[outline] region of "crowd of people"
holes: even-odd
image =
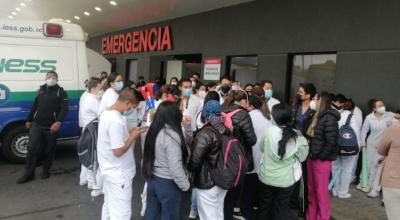
[[[143,154],[140,170],[146,181],[142,195],[142,215],[145,220],[162,219],[181,219],[181,213],[183,192],[191,190],[192,196],[189,218],[199,218],[204,220],[257,219],[271,219],[282,220],[291,219],[289,209],[295,209],[308,220],[330,220],[330,194],[341,199],[352,198],[348,188],[352,182],[358,181],[357,189],[367,193],[369,197],[379,197],[382,186],[385,209],[390,220],[400,219],[400,212],[396,208],[400,202],[399,160],[400,146],[400,111],[388,112],[382,99],[371,99],[369,103],[370,112],[364,120],[360,109],[351,98],[318,90],[312,83],[301,83],[291,105],[282,103],[274,97],[272,81],[268,80],[243,86],[226,75],[217,82],[203,83],[196,72],[188,78],[171,78],[168,84],[161,77],[147,84],[141,76],[138,82],[125,81],[120,73],[102,73],[100,78],[92,78],[86,82],[87,90],[80,99],[79,122],[82,129],[94,119],[99,118],[97,147],[98,173],[82,165],[80,183],[92,190],[92,196],[105,195],[101,219],[131,219],[132,182],[136,172],[133,150],[136,141],[140,140]],[[28,162],[26,173],[18,183],[30,181],[35,157]],[[238,166],[238,172],[233,185],[229,185],[229,172]],[[367,166],[359,166],[361,151],[367,151]],[[52,123],[62,122],[62,111],[57,111],[57,121]],[[36,112],[43,100],[39,98],[32,112]],[[36,118],[32,115],[27,121],[35,126]],[[53,85],[47,84],[42,87],[49,93]],[[364,173],[368,181],[359,180]],[[52,163],[46,163],[45,172]],[[55,78],[53,74],[48,74],[48,78]]]

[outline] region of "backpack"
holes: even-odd
[[[84,128],[78,142],[77,147],[78,154],[80,162],[83,166],[87,168],[96,172],[98,167],[97,154],[97,149],[98,127],[99,121],[98,117],[87,124]]]
[[[227,190],[234,188],[238,186],[243,182],[246,172],[248,173],[249,161],[246,157],[246,153],[244,148],[237,139],[230,136],[222,135],[222,144],[220,152],[217,163],[215,168],[211,170],[211,176],[215,184],[216,185],[221,188]]]
[[[228,113],[222,112],[221,111],[222,117],[224,120],[224,124],[229,130],[233,131],[234,128],[233,125],[232,117],[237,113],[241,111],[243,109],[237,109],[233,111]]]
[[[339,150],[339,155],[345,156],[349,156],[358,154],[359,150],[359,148],[356,134],[352,127],[350,125],[350,121],[353,115],[353,111],[348,117],[345,124],[339,128],[339,136],[338,140]]]

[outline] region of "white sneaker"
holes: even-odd
[[[359,184],[356,186],[356,190],[357,189],[363,192],[368,193],[371,191],[370,187],[369,186],[365,187],[362,187],[361,184]]]
[[[86,181],[80,181],[79,184],[80,186],[84,186],[85,185],[89,183]]]
[[[375,190],[370,190],[372,191],[368,193],[368,197],[370,198],[374,198],[379,197],[380,193]]]
[[[332,196],[337,197],[338,197],[338,193],[336,189],[334,188],[332,188],[331,193],[332,191]]]
[[[347,193],[343,194],[338,194],[338,198],[342,199],[346,199],[351,198],[352,195],[350,193]]]
[[[189,217],[187,218],[192,219],[196,219],[198,215],[198,212],[191,209],[189,215]]]
[[[102,190],[96,189],[95,189],[91,191],[91,196],[93,197],[97,197],[103,194],[104,194]]]

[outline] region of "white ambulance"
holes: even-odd
[[[78,117],[79,99],[85,88],[84,81],[91,76],[98,75],[100,71],[110,72],[112,66],[105,58],[93,51],[86,48],[87,35],[79,25],[67,23],[60,19],[52,19],[47,22],[37,21],[0,20],[0,132],[1,152],[6,159],[13,162],[23,162],[26,156],[29,138],[28,131],[24,126],[27,117],[38,89],[44,82],[45,76],[48,71],[56,71],[59,75],[59,84],[67,92],[69,99],[69,111],[60,131],[59,138],[64,139],[79,137]]]

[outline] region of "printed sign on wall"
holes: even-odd
[[[218,80],[220,79],[221,65],[221,58],[206,58],[204,62],[204,80],[214,80],[212,81]]]

